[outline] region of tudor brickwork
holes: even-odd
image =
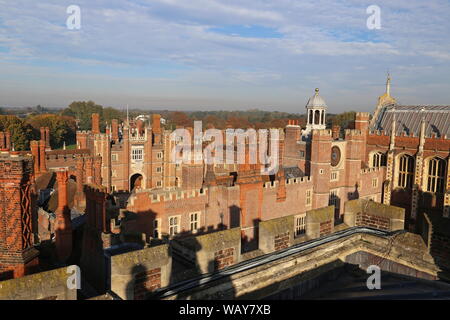
[[[35,270],[38,264],[37,252],[34,248],[33,232],[35,227],[33,224],[37,211],[35,200],[33,174],[33,163],[31,157],[23,157],[14,152],[2,152],[0,155],[0,186],[1,190],[0,195],[0,278],[5,279],[22,276]]]

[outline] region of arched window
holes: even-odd
[[[322,125],[325,124],[324,118],[325,110],[322,110],[321,113],[321,123]]]
[[[386,156],[385,154],[381,152],[376,152],[378,153],[374,153],[372,157],[372,167],[377,167],[386,166]]]
[[[413,183],[414,171],[414,158],[409,155],[405,154],[400,157],[399,161],[399,165],[398,186],[404,188],[411,188]]]
[[[314,124],[320,124],[320,111],[318,110],[316,110],[314,116]]]
[[[436,157],[429,160],[428,165],[427,187],[427,191],[431,192],[440,193],[444,192],[445,187],[444,182],[445,184],[445,170],[446,162],[442,159]]]

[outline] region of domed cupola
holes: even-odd
[[[313,129],[326,129],[326,120],[325,116],[326,114],[327,106],[324,99],[319,95],[319,88],[315,88],[315,93],[308,101],[306,105],[307,113],[307,120],[306,133],[309,133]]]

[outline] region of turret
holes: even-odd
[[[306,106],[307,112],[307,122],[306,129],[304,134],[308,134],[314,129],[326,129],[326,119],[325,115],[327,110],[327,106],[323,98],[319,94],[319,88],[315,88],[315,93],[308,101]]]

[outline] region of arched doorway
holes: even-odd
[[[134,189],[140,189],[143,187],[142,184],[143,180],[143,176],[142,175],[137,173],[137,174],[132,175],[130,179],[130,189],[131,193]]]

